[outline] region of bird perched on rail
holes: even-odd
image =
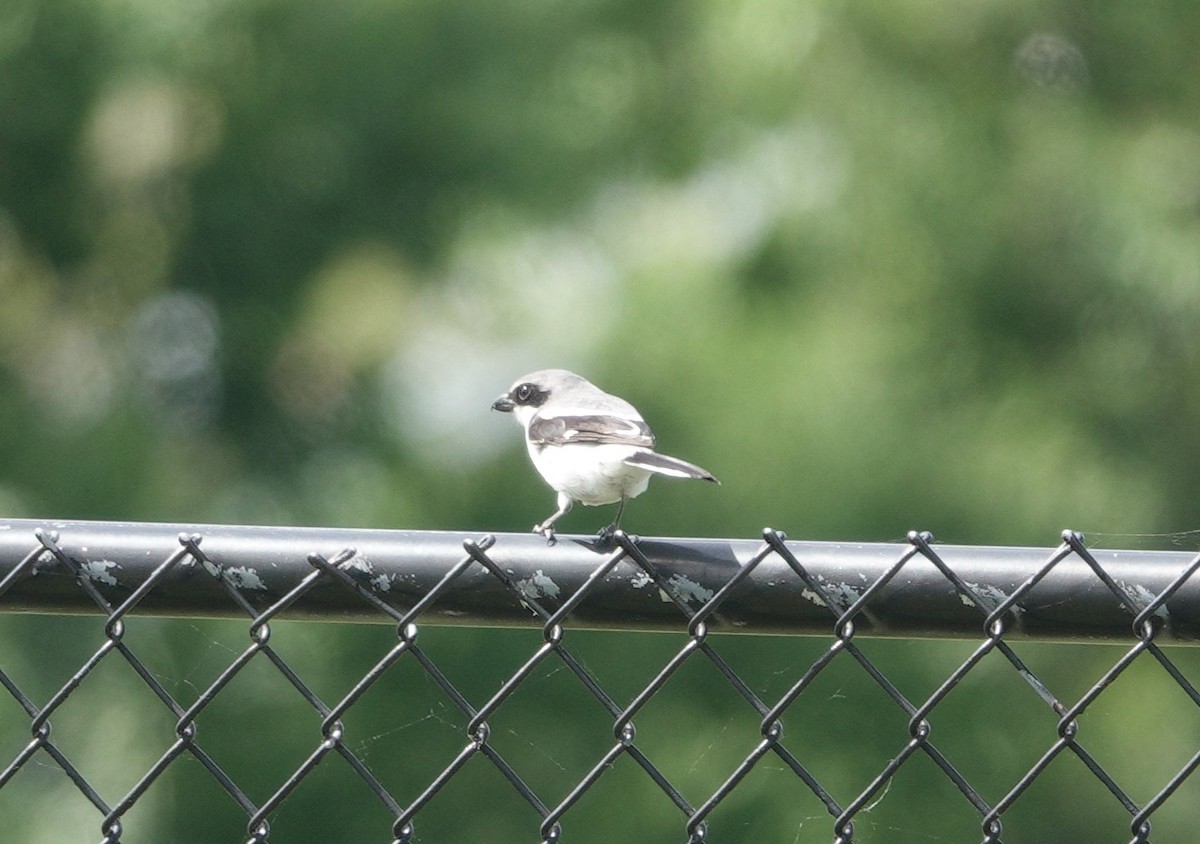
[[[539,474],[557,493],[557,511],[531,529],[553,544],[555,540],[554,523],[571,509],[575,501],[591,506],[618,503],[614,521],[599,533],[601,541],[609,540],[618,528],[626,501],[646,491],[651,474],[698,479],[719,483],[710,472],[680,459],[654,452],[655,437],[637,410],[625,400],[605,392],[577,374],[561,369],[546,369],[523,376],[491,404],[494,410],[511,413],[524,430],[528,453]]]

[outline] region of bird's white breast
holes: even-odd
[[[613,444],[575,444],[563,446],[540,446],[529,444],[529,452],[536,469],[551,487],[567,494],[580,503],[593,506],[612,503],[641,494],[647,488],[650,473],[644,469],[628,465],[623,461],[638,449],[632,446]]]

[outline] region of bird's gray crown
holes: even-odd
[[[521,377],[514,382],[511,389],[515,389],[522,384],[528,383],[548,392],[564,392],[581,385],[595,388],[581,376],[564,369],[546,369],[533,372]]]
[[[537,391],[547,394],[549,400],[555,402],[556,409],[562,412],[583,413],[591,411],[631,418],[640,418],[635,408],[623,399],[605,392],[583,377],[564,369],[546,369],[530,373],[518,379],[510,390],[510,396],[524,384],[531,384]]]

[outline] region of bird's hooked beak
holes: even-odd
[[[510,398],[508,394],[503,394],[496,399],[491,406],[493,410],[504,412],[511,412],[514,408],[516,406],[514,401]]]

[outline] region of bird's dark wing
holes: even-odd
[[[654,446],[654,436],[644,421],[612,416],[598,415],[570,416],[537,417],[529,424],[528,435],[531,442],[538,445],[597,444],[618,444],[649,448]]]

